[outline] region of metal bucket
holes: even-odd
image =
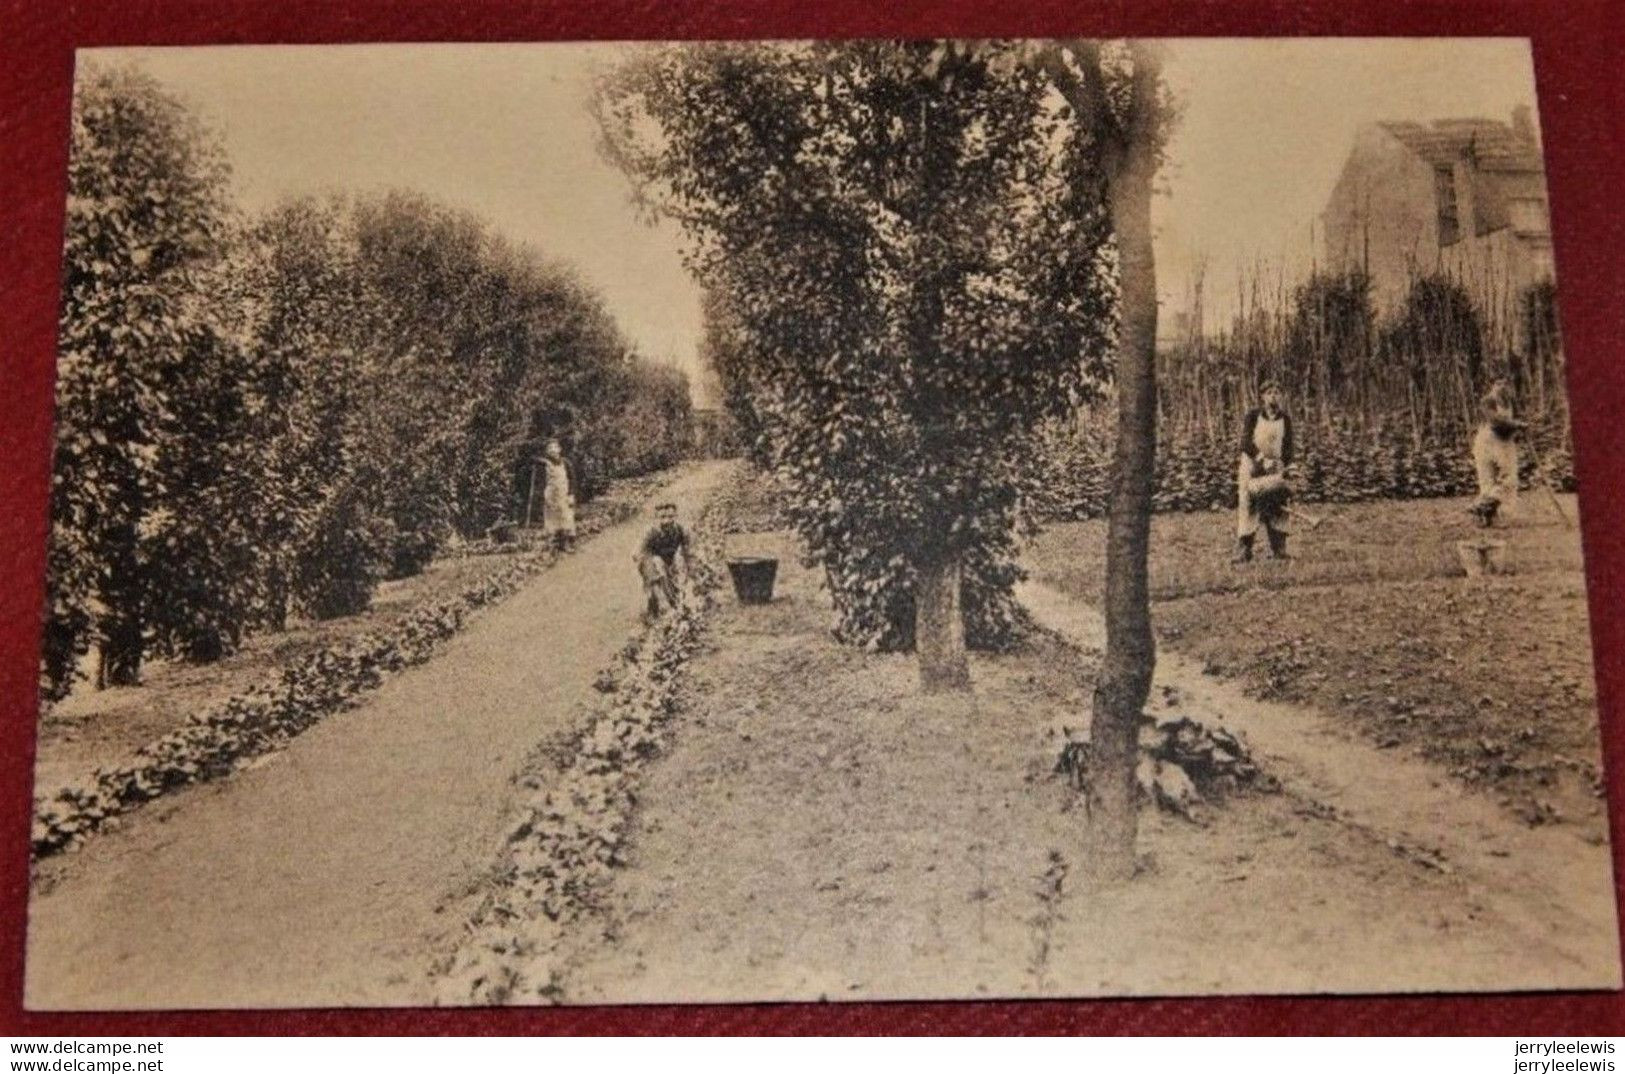
[[[737,598],[741,604],[768,604],[772,599],[778,561],[774,558],[758,557],[737,557],[728,559],[727,565]]]

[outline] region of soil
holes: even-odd
[[[1142,814],[1142,875],[1120,888],[1092,889],[1079,882],[1080,802],[1052,769],[1066,729],[1087,725],[1095,658],[1040,631],[1013,653],[973,656],[974,694],[963,697],[922,697],[911,657],[862,654],[830,640],[828,599],[788,533],[741,533],[732,541],[780,558],[777,596],[767,607],[724,602],[714,621],[711,646],[689,669],[688,701],[670,753],[649,771],[604,923],[580,933],[559,985],[566,1003],[805,999],[847,1000],[938,997],[1461,990],[1617,986],[1619,970],[1606,851],[1585,847],[1602,866],[1577,913],[1561,883],[1481,871],[1477,859],[1450,864],[1373,819],[1348,816],[1317,798],[1318,786],[1289,779],[1285,793],[1235,796],[1202,827],[1151,810]],[[1482,851],[1486,860],[1554,848],[1515,842]],[[1526,834],[1491,808],[1489,824]],[[1342,747],[1386,757],[1355,739]],[[1549,861],[1521,860],[1526,875]]]
[[[1206,672],[1239,683],[1251,698],[1306,703],[1357,729],[1375,746],[1426,756],[1527,823],[1571,822],[1593,842],[1606,839],[1607,820],[1601,797],[1598,715],[1578,530],[1565,527],[1542,492],[1525,496],[1521,518],[1489,535],[1506,543],[1513,574],[1479,580],[1465,579],[1454,544],[1483,535],[1471,522],[1464,500],[1409,501],[1325,508],[1327,521],[1292,538],[1293,559],[1283,564],[1265,558],[1240,568],[1229,563],[1232,515],[1204,513],[1159,516],[1153,523],[1152,566],[1155,623],[1163,643],[1200,662]],[[1089,603],[1098,601],[1104,524],[1093,522],[1052,526],[1033,543],[1026,558],[1035,578]],[[1575,517],[1573,497],[1562,497],[1569,518]]]

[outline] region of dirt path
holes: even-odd
[[[326,720],[248,772],[156,803],[76,854],[45,863],[30,908],[25,1004],[32,1009],[85,1009],[416,1004],[428,1001],[423,963],[462,918],[456,903],[494,858],[514,774],[526,753],[547,737],[568,732],[591,691],[592,676],[627,639],[642,605],[632,557],[646,523],[642,518],[605,531],[471,624],[432,660],[387,682],[358,708]],[[725,474],[725,467],[709,465],[680,474],[666,491],[686,506],[701,501]]]
[[[286,630],[249,634],[239,650],[219,660],[201,664],[180,660],[150,659],[143,664],[141,686],[79,689],[41,713],[36,744],[35,797],[48,799],[63,787],[88,784],[95,768],[112,769],[140,764],[140,749],[185,726],[189,719],[251,688],[276,681],[289,666],[310,653],[392,627],[418,610],[458,598],[464,591],[491,578],[520,559],[523,554],[517,544],[509,550],[488,547],[474,554],[447,554],[434,560],[418,576],[381,581],[367,610],[330,620],[291,619]],[[584,532],[595,533],[643,504],[653,489],[670,481],[670,474],[654,474],[618,481],[604,494],[581,507],[577,519]]]
[[[1620,979],[1611,918],[1592,895],[1606,883],[1606,853],[1582,845],[1579,875],[1535,876],[1559,852],[1503,822],[1485,842],[1471,861],[1445,862],[1392,838],[1382,825],[1402,818],[1415,838],[1444,839],[1456,819],[1491,825],[1441,790],[1439,818],[1359,812],[1356,792],[1309,782],[1311,792],[1233,799],[1205,829],[1154,812],[1145,814],[1141,839],[1148,870],[1131,885],[1101,893],[1074,884],[1079,824],[1071,791],[1051,775],[1061,725],[1085,721],[1092,662],[1042,637],[1020,652],[974,660],[975,695],[958,700],[921,697],[909,658],[861,654],[832,643],[817,573],[799,568],[788,536],[750,535],[751,552],[780,555],[780,596],[767,608],[725,603],[714,624],[714,646],[691,667],[691,701],[670,753],[651,768],[606,923],[578,943],[562,983],[566,1002],[1395,991],[1614,987]],[[1391,783],[1372,788],[1371,797],[1419,789]],[[1411,802],[1423,814],[1432,794]]]

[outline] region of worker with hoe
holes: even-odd
[[[656,523],[647,533],[640,546],[636,558],[647,601],[646,615],[651,621],[678,606],[682,584],[690,569],[689,538],[687,532],[676,520],[677,510],[675,504],[666,502],[656,506]],[[677,567],[681,560],[681,573]]]
[[[1293,450],[1293,431],[1291,419],[1284,408],[1282,392],[1277,381],[1270,379],[1261,384],[1260,405],[1248,411],[1243,422],[1237,482],[1237,532],[1238,546],[1234,562],[1243,563],[1253,560],[1255,536],[1260,525],[1265,529],[1273,558],[1288,559],[1286,521]]]
[[[1518,447],[1515,439],[1524,428],[1524,423],[1514,417],[1510,384],[1498,376],[1480,401],[1480,422],[1475,432],[1471,446],[1480,495],[1470,509],[1483,527],[1491,527],[1503,506],[1510,513],[1515,513],[1519,479]]]

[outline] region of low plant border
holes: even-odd
[[[280,748],[321,719],[352,707],[393,673],[426,662],[441,644],[462,629],[471,613],[502,600],[559,559],[561,553],[549,546],[526,552],[461,591],[456,597],[419,608],[386,627],[321,647],[258,684],[190,717],[183,726],[137,749],[133,763],[95,769],[83,780],[36,799],[30,844],[35,861],[77,846],[112,820],[178,788],[226,777],[249,761]],[[635,515],[653,488],[670,473],[627,481],[624,497],[600,500],[605,509],[581,519],[577,536],[590,537]]]
[[[624,865],[627,836],[636,807],[635,787],[643,767],[665,753],[675,729],[688,662],[702,644],[721,582],[715,563],[715,500],[696,523],[697,542],[705,550],[694,559],[693,600],[638,632],[594,684],[609,699],[593,713],[563,764],[539,755],[532,758],[515,780],[522,794],[517,821],[510,827],[492,874],[493,884],[471,916],[459,945],[429,968],[436,1002],[443,1005],[551,1004],[563,1000],[568,937],[593,915],[603,912],[614,870]]]

